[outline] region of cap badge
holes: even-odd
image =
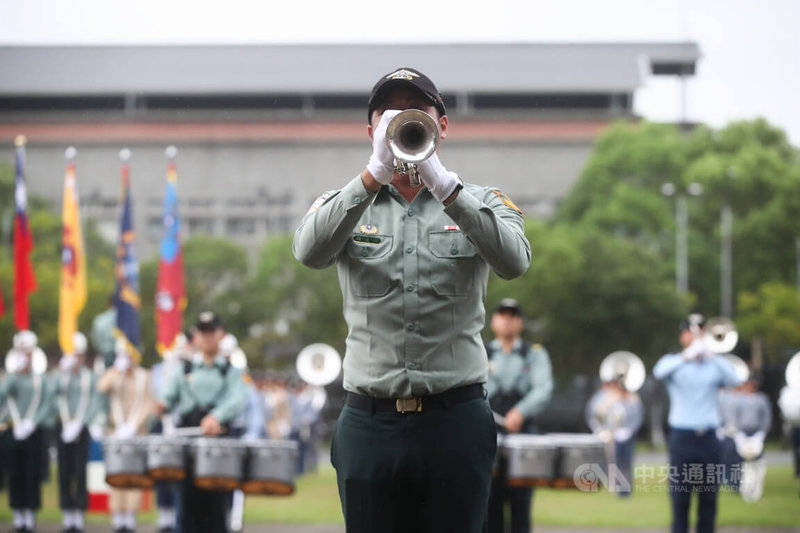
[[[410,80],[415,77],[419,77],[419,74],[409,70],[405,69],[400,69],[386,76],[386,79],[397,79]]]

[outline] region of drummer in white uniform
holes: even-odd
[[[220,436],[229,434],[231,422],[247,407],[247,392],[242,371],[232,366],[220,353],[220,342],[225,334],[224,323],[214,311],[204,311],[199,314],[193,339],[196,347],[202,355],[202,360],[197,362],[187,361],[183,371],[174,374],[164,390],[156,409],[159,416],[168,410],[177,409],[182,427],[199,427],[205,436]],[[192,533],[209,531],[220,532],[228,531],[227,516],[230,493],[205,490],[195,487],[191,467],[182,485],[178,522],[181,533]]]
[[[44,447],[46,446],[44,426],[50,415],[52,389],[44,374],[46,367],[46,358],[38,345],[38,338],[32,331],[23,330],[14,335],[13,348],[7,356],[6,365],[8,372],[4,389],[0,393],[0,404],[6,402],[12,423],[13,438],[8,457],[9,505],[13,513],[13,526],[16,532],[29,532],[35,530],[35,514],[41,506],[41,490]],[[39,367],[40,362],[45,368]]]

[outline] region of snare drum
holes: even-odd
[[[566,488],[577,488],[576,481],[583,479],[580,474],[598,468],[605,472],[607,471],[605,450],[605,446],[602,440],[594,434],[586,433],[552,433],[547,435],[554,440],[559,449],[556,475],[553,483],[553,487]],[[593,473],[591,480],[593,484],[598,481]]]
[[[188,439],[157,435],[152,435],[147,447],[147,466],[149,475],[156,481],[174,482],[181,481],[186,478],[187,449],[189,445]]]
[[[148,476],[146,467],[148,438],[144,437],[134,437],[126,439],[110,438],[105,440],[103,444],[106,473],[106,482],[111,486],[117,488],[151,488],[154,484],[153,479]]]
[[[554,478],[558,448],[551,438],[545,435],[515,434],[503,436],[502,450],[506,466],[507,485],[513,487],[529,487],[549,485]]]
[[[298,454],[298,444],[294,441],[261,439],[263,440],[247,441],[247,457],[245,473],[245,478],[241,487],[243,492],[247,494],[259,494],[288,495],[293,493],[295,489],[294,483]]]
[[[194,484],[201,489],[215,491],[229,491],[239,488],[241,483],[247,449],[246,445],[237,439],[217,438],[198,438],[192,445],[192,451],[194,455]]]

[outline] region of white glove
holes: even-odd
[[[16,440],[21,441],[26,439],[34,432],[36,427],[32,419],[22,419],[19,424],[14,425],[13,429],[13,433]]]
[[[9,373],[16,373],[20,372],[25,369],[26,365],[26,359],[25,355],[17,351],[14,351],[7,355],[8,361],[7,365]]]
[[[392,181],[394,172],[394,157],[386,142],[386,132],[388,124],[401,110],[385,110],[378,125],[373,131],[373,150],[366,167],[375,180],[384,185],[388,184]]]
[[[61,434],[61,438],[64,443],[70,443],[74,441],[79,435],[82,429],[83,425],[81,421],[77,420],[73,420],[66,423],[62,428]]]
[[[134,425],[129,423],[125,423],[116,429],[114,436],[121,439],[125,439],[133,437],[136,433],[136,429]]]
[[[102,426],[98,424],[91,424],[88,429],[91,436],[93,440],[97,441],[101,441],[104,435],[104,431]]]
[[[697,338],[692,341],[690,345],[683,350],[682,355],[684,359],[689,360],[695,360],[698,356],[706,354],[707,350],[704,339],[702,338]]]
[[[131,361],[130,357],[126,354],[118,354],[114,361],[114,366],[118,371],[123,372],[127,371],[131,365]]]
[[[64,354],[60,360],[59,365],[60,369],[64,371],[68,371],[74,368],[77,362],[77,357],[73,354]]]
[[[425,184],[433,196],[440,202],[444,202],[455,190],[457,186],[463,184],[456,173],[447,170],[441,163],[436,152],[427,159],[417,164],[417,168],[419,173],[420,181]]]
[[[632,436],[632,432],[629,428],[623,427],[614,430],[614,439],[617,441],[626,441]]]

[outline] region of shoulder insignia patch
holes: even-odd
[[[507,195],[498,189],[492,189],[492,192],[497,195],[506,206],[517,211],[521,215],[523,214],[521,210],[515,205]]]
[[[309,209],[309,212],[315,211],[319,209],[319,207],[323,205],[327,199],[331,197],[337,191],[326,191],[319,197],[313,202]]]

